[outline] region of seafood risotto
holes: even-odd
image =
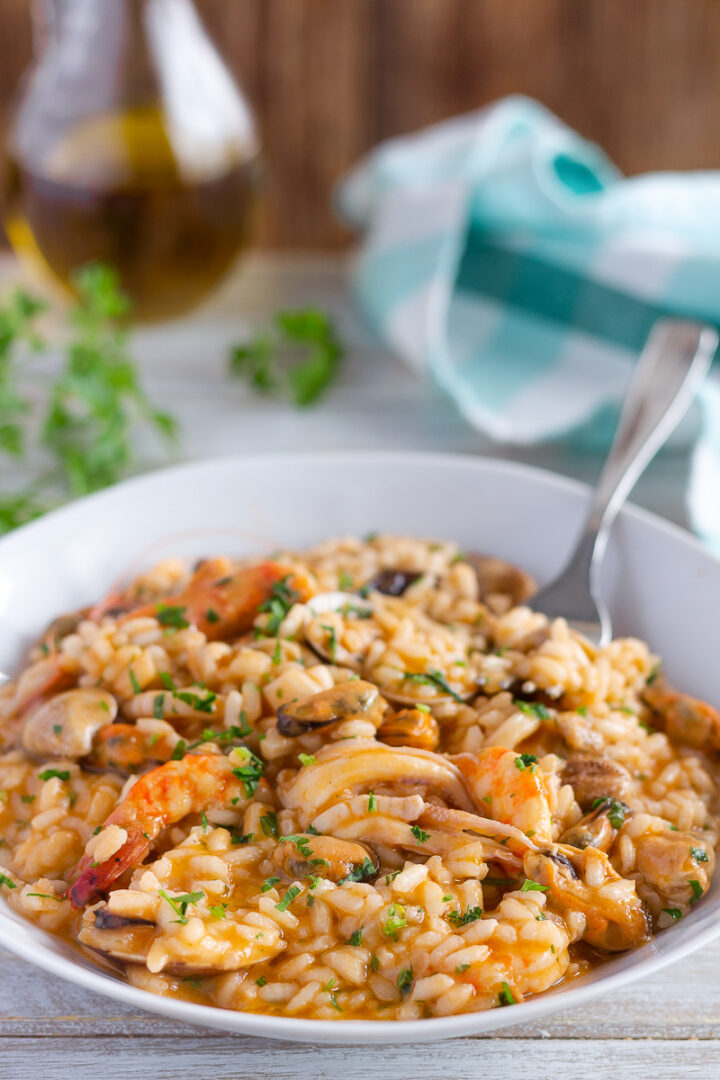
[[[720,712],[668,685],[657,658],[637,639],[616,640],[602,649],[524,605],[535,586],[527,574],[497,559],[461,553],[456,545],[383,535],[330,541],[304,553],[278,552],[266,561],[207,558],[194,567],[168,559],[90,609],[57,619],[32,649],[22,673],[0,690],[0,893],[14,909],[145,990],[230,1009],[314,1018],[414,1019],[508,1006],[583,974],[613,954],[639,946],[684,916],[711,884],[717,836],[715,756],[720,744]]]

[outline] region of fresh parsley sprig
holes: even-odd
[[[146,424],[171,443],[177,437],[177,424],[169,414],[155,408],[143,389],[129,346],[128,332],[123,322],[128,312],[128,301],[111,266],[92,264],[81,269],[74,278],[77,299],[68,316],[66,329],[59,342],[46,343],[41,337],[37,323],[47,304],[24,291],[17,291],[0,306],[0,455],[22,460],[32,439],[45,451],[46,468],[29,489],[0,494],[0,532],[6,532],[33,519],[64,498],[83,495],[114,483],[128,473],[134,462],[133,447],[138,427]],[[52,350],[62,353],[59,375],[32,369],[33,357]],[[31,378],[33,382],[32,397],[24,387]]]
[[[272,395],[289,395],[296,406],[305,407],[315,404],[324,394],[337,376],[343,351],[332,322],[327,314],[315,308],[281,311],[276,314],[269,328],[245,343],[234,346],[230,353],[230,372],[243,379],[257,392]]]

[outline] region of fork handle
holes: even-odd
[[[612,526],[621,507],[644,470],[686,413],[709,369],[718,345],[718,333],[713,327],[689,321],[666,319],[655,323],[639,359],[627,393],[612,445],[593,493],[591,504],[579,541],[564,573],[577,572],[583,582],[589,581],[593,593],[598,587],[597,577]]]

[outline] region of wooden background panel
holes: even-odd
[[[196,0],[201,13],[256,106],[264,134],[269,178],[261,241],[272,246],[335,248],[348,239],[330,210],[330,192],[340,174],[378,139],[413,129],[517,91],[535,96],[589,137],[598,140],[625,171],[634,172],[650,169],[716,167],[720,164],[720,4],[714,0],[498,0]],[[5,106],[30,56],[29,0],[0,0],[0,108]]]

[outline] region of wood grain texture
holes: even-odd
[[[332,215],[329,193],[345,169],[380,138],[408,131],[517,91],[535,96],[590,138],[598,140],[625,171],[717,167],[720,162],[720,4],[711,0],[446,0],[196,0],[204,19],[256,106],[264,135],[269,178],[258,241],[270,246],[320,248],[343,246],[348,236]],[[0,0],[0,110],[5,106],[30,56],[29,0]]]

